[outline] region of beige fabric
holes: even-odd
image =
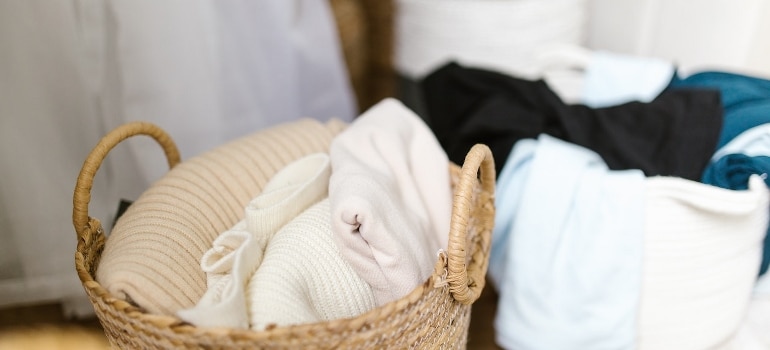
[[[200,267],[200,258],[220,233],[230,228],[242,218],[244,207],[256,196],[275,173],[292,161],[311,153],[327,152],[332,138],[346,126],[336,119],[325,124],[313,120],[306,119],[269,128],[239,139],[181,163],[142,194],[117,223],[105,246],[96,276],[98,282],[115,295],[129,300],[151,313],[172,315],[178,310],[192,307],[206,291],[206,278]]]
[[[249,323],[245,291],[247,283],[262,262],[267,245],[279,229],[309,207],[326,197],[331,169],[328,155],[324,153],[315,153],[295,161],[285,167],[272,177],[261,193],[249,203],[245,210],[245,219],[241,221],[232,229],[221,234],[214,240],[213,245],[203,256],[201,266],[207,277],[207,290],[193,309],[181,310],[177,313],[180,318],[196,326],[210,327],[249,328]],[[327,213],[326,220],[331,216]]]

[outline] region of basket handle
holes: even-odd
[[[73,199],[73,224],[78,237],[82,239],[88,224],[88,207],[91,197],[91,190],[95,174],[108,154],[116,145],[130,137],[140,135],[150,136],[163,148],[169,167],[172,168],[180,162],[180,154],[174,142],[166,132],[155,124],[137,121],[124,124],[114,129],[104,136],[92,150],[84,162],[76,182]]]
[[[488,146],[481,144],[475,144],[467,154],[463,164],[459,181],[454,196],[447,256],[447,283],[452,294],[457,301],[463,304],[471,304],[478,299],[484,286],[488,263],[488,250],[491,232],[494,221],[494,211],[489,215],[483,215],[476,219],[483,220],[477,224],[484,228],[481,238],[481,249],[476,249],[474,255],[466,267],[466,255],[468,251],[468,238],[468,225],[471,213],[473,192],[480,175],[482,193],[481,202],[485,205],[493,205],[496,173],[492,153]]]

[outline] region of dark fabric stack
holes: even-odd
[[[660,175],[681,177],[698,181],[716,149],[722,125],[723,113],[719,92],[710,89],[686,88],[666,90],[651,103],[633,102],[611,107],[594,109],[586,106],[565,104],[542,80],[530,81],[487,70],[463,67],[455,63],[450,63],[435,71],[424,79],[422,87],[431,127],[452,161],[462,163],[463,157],[474,143],[484,143],[490,146],[496,159],[498,174],[513,145],[522,138],[533,138],[542,133],[591,149],[600,154],[612,170],[641,169],[647,176]]]

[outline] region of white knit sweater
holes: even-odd
[[[371,288],[351,267],[343,258],[333,241],[330,221],[329,200],[324,200],[310,208],[290,222],[277,233],[269,243],[261,266],[251,278],[247,286],[247,300],[252,330],[262,330],[271,324],[280,325],[302,324],[357,316],[376,307],[375,299]]]

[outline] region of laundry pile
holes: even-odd
[[[578,103],[567,103],[545,79],[525,79],[486,68],[468,67],[451,61],[428,74],[420,83],[429,124],[452,161],[460,161],[472,144],[483,143],[491,147],[498,170],[495,226],[488,274],[500,297],[495,322],[497,343],[507,349],[711,349],[715,348],[770,349],[770,319],[767,313],[770,297],[768,219],[768,191],[770,163],[770,80],[729,72],[705,71],[683,76],[674,64],[659,60],[594,51],[583,69],[583,85]]]

